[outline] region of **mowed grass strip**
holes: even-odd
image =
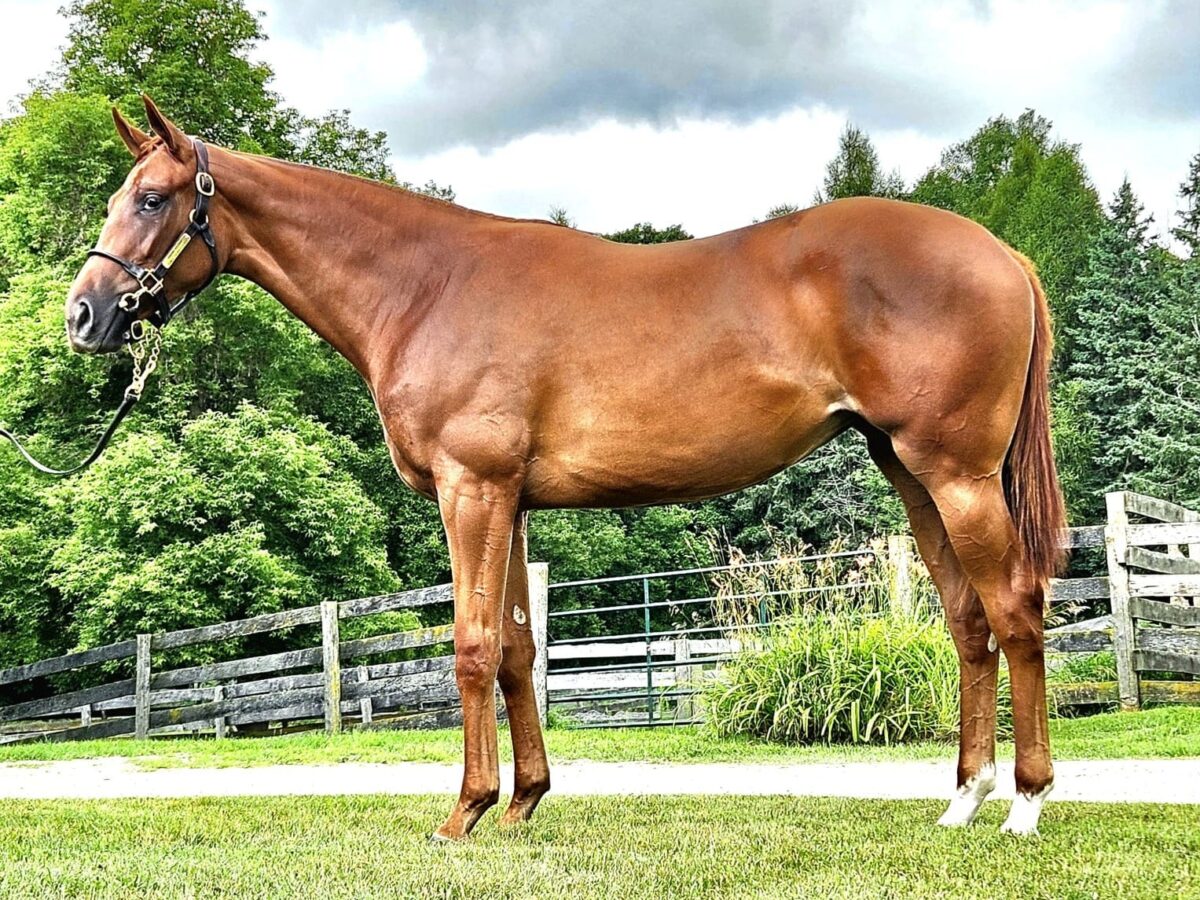
[[[0,747],[0,762],[57,760],[110,756],[130,757],[143,767],[239,767],[282,764],[314,764],[348,762],[460,761],[461,733],[455,729],[436,731],[379,731],[349,732],[330,739],[318,731],[272,738],[237,739],[115,740],[54,744],[42,743]],[[549,729],[546,737],[551,760],[698,762],[796,762],[949,759],[955,756],[955,744],[928,742],[883,746],[845,745],[782,745],[739,737],[721,737],[703,727],[643,729]],[[1051,721],[1052,747],[1056,759],[1170,758],[1200,756],[1200,707],[1164,707],[1132,713],[1116,713]],[[499,743],[506,760],[511,756],[506,732]],[[1001,742],[1000,756],[1012,757],[1011,742]]]
[[[1008,803],[989,803],[973,829],[945,830],[933,826],[942,803],[770,798],[548,798],[533,822],[514,831],[501,831],[492,812],[468,842],[449,846],[428,845],[426,835],[448,810],[446,797],[351,797],[347,798],[263,798],[80,802],[7,802],[0,826],[0,896],[7,898],[250,897],[493,897],[583,898],[710,897],[892,897],[1151,898],[1196,896],[1200,888],[1200,819],[1192,806],[1048,804],[1040,838],[1018,840],[998,833]]]

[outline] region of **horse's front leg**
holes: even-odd
[[[456,677],[463,707],[464,773],[459,800],[443,824],[432,837],[436,840],[454,840],[466,837],[483,813],[498,801],[499,775],[495,686],[502,653],[502,610],[520,488],[518,481],[485,478],[458,468],[438,476],[437,484],[439,505],[448,540],[454,587]]]

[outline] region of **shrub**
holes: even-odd
[[[834,615],[804,611],[773,626],[760,648],[743,652],[706,691],[704,698],[709,722],[722,734],[748,734],[771,740],[800,743],[891,743],[908,740],[953,738],[958,728],[958,664],[954,646],[943,624],[936,619],[872,618],[843,613]]]

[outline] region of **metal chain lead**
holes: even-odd
[[[140,399],[147,380],[157,368],[162,347],[161,331],[150,324],[144,323],[138,337],[132,337],[128,345],[133,361],[133,377],[125,396]]]

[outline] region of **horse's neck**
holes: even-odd
[[[462,232],[470,227],[471,219],[442,204],[397,189],[319,169],[289,165],[265,158],[222,152],[212,162],[219,191],[233,209],[231,247],[226,270],[254,282],[272,294],[369,378],[376,337],[401,331],[398,324],[412,305],[449,281],[454,263],[462,259],[450,244],[461,245]]]

